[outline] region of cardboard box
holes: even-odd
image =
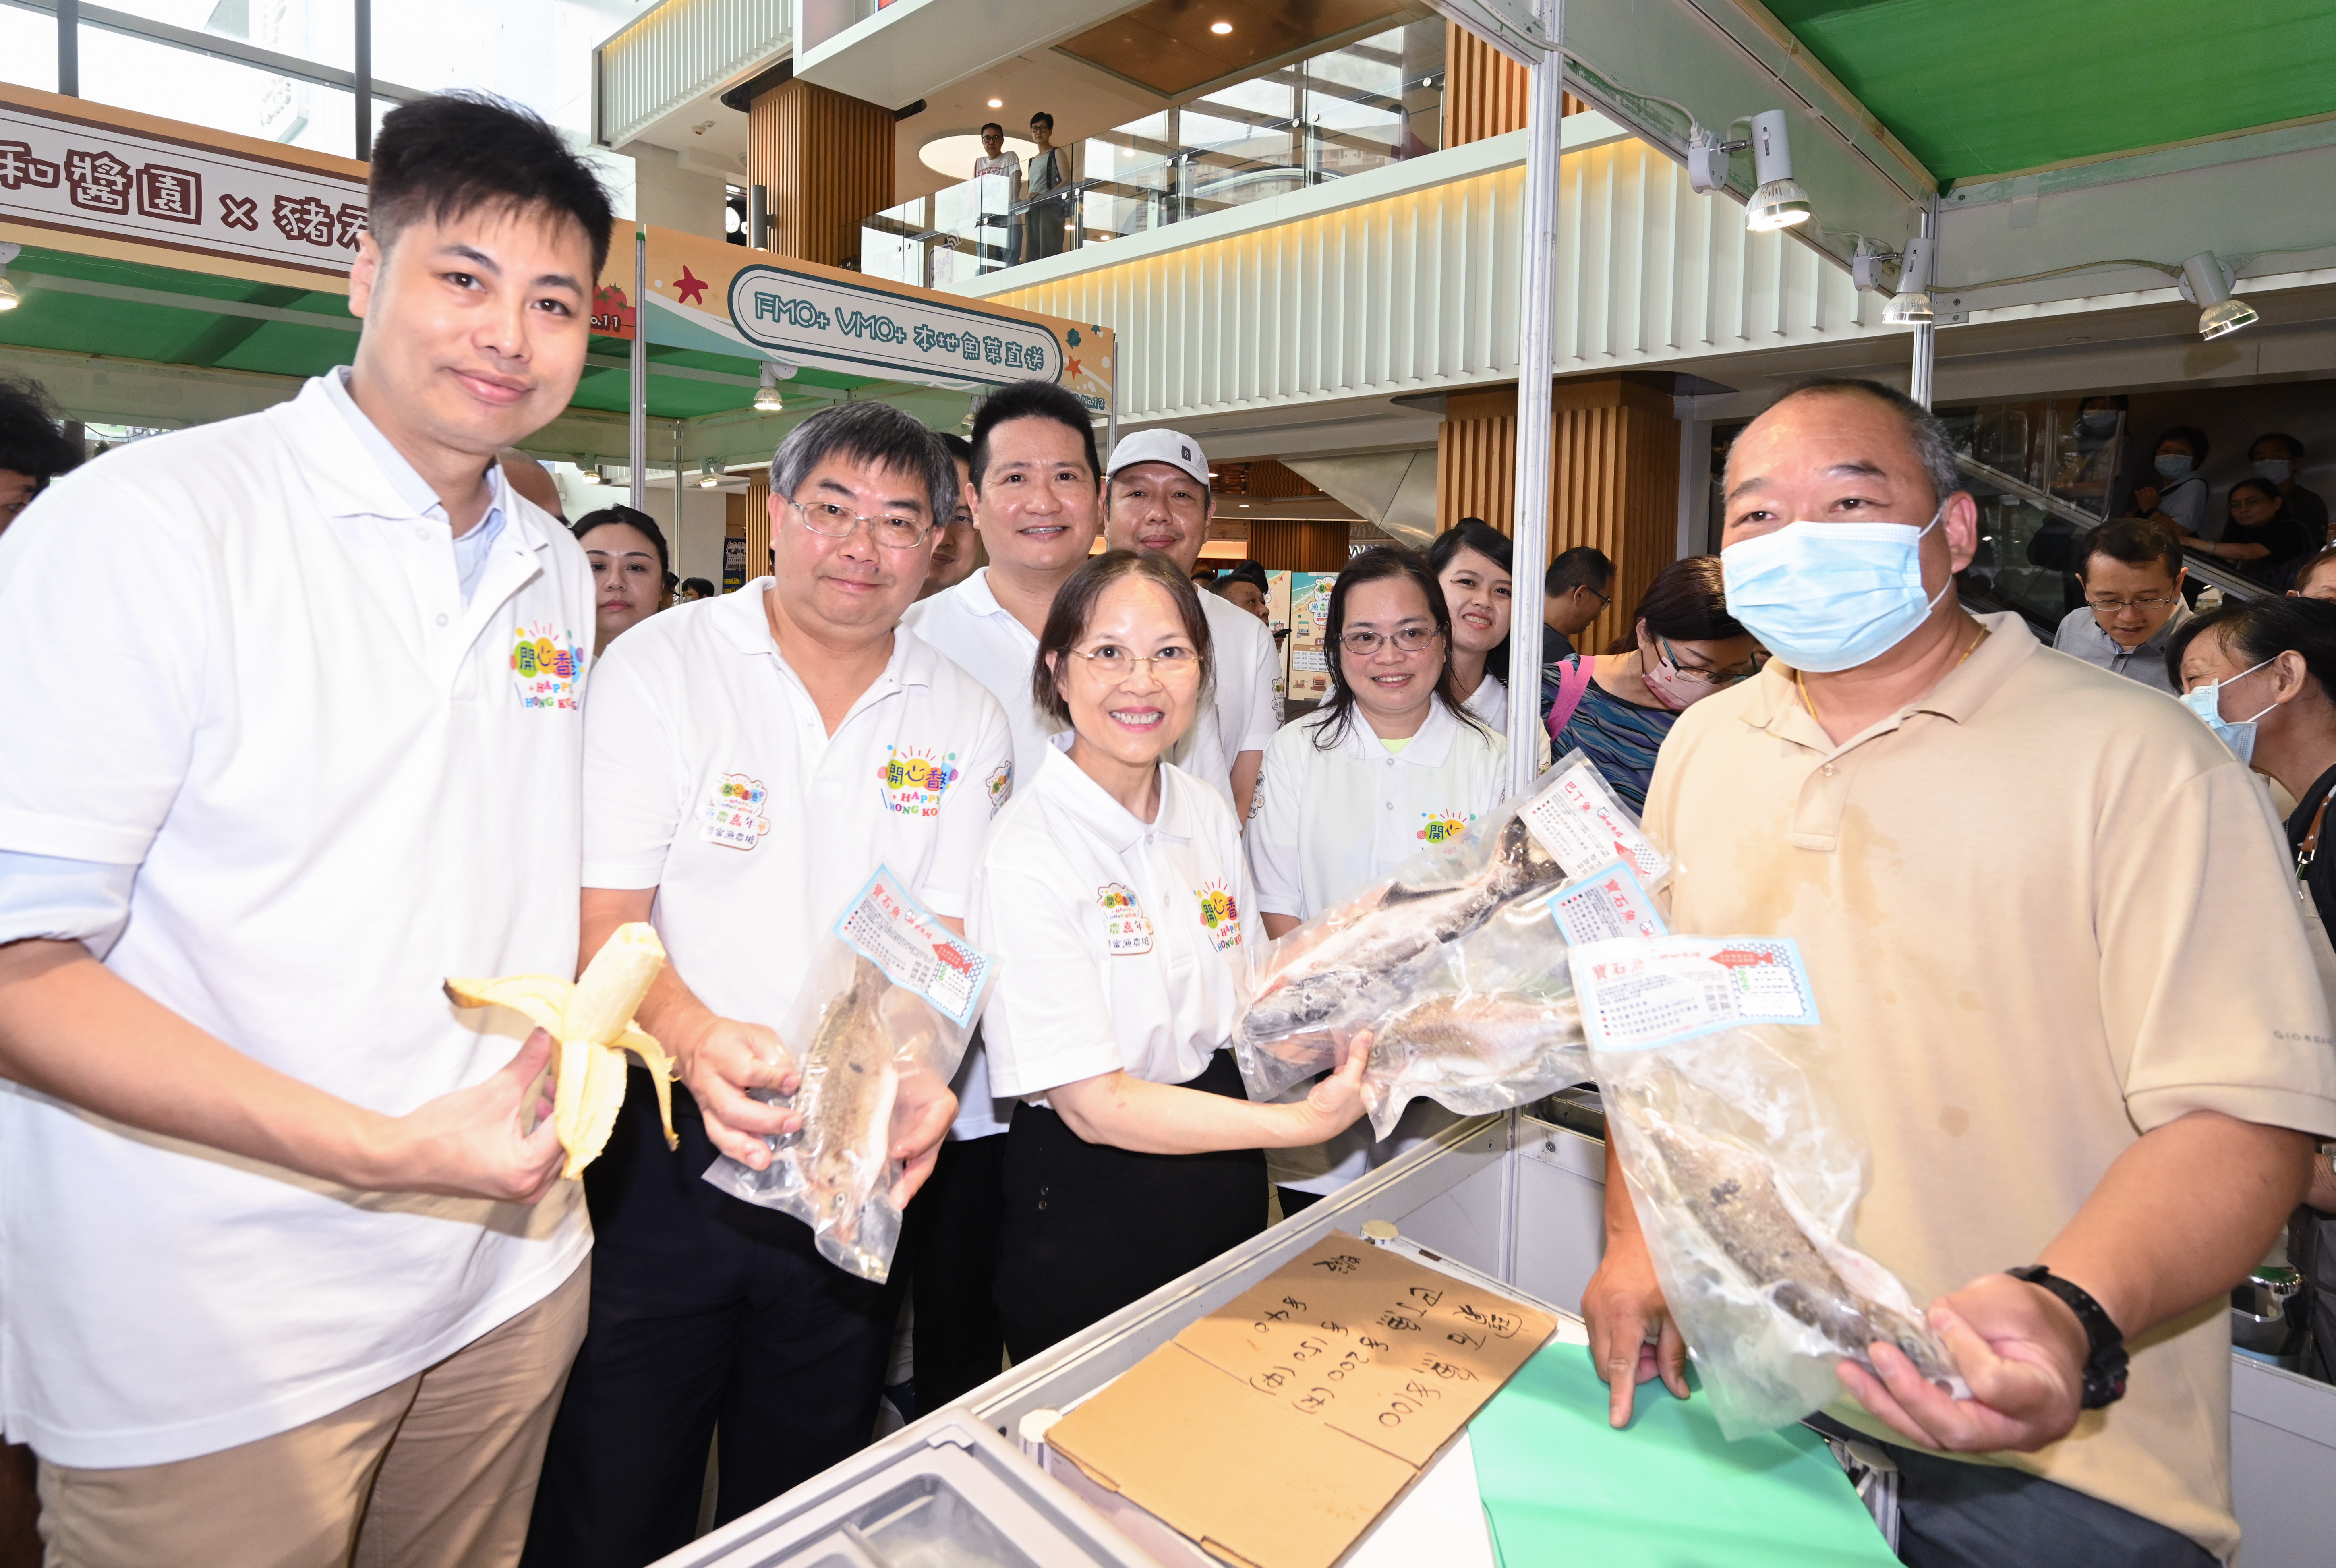
[[[1222,1561],[1247,1568],[1330,1568],[1556,1327],[1552,1317],[1336,1232],[1265,1281],[1187,1329],[1052,1427],[1046,1445],[1098,1485],[1119,1495]]]

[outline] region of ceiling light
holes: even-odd
[[[1908,239],[1901,264],[1897,290],[1883,311],[1884,324],[1903,326],[1928,326],[1934,321],[1934,308],[1931,293],[1933,240],[1919,236]]]
[[[756,413],[774,414],[784,411],[784,402],[776,383],[776,365],[766,361],[761,367],[761,383],[753,399],[752,406]]]
[[[702,460],[701,473],[697,482],[701,489],[717,489],[722,482],[721,475],[717,472],[715,459],[708,458]]]
[[[1222,36],[1230,34],[1233,30],[1232,25],[1230,22],[1219,21],[1211,24],[1210,29],[1212,34]]]
[[[21,246],[12,242],[0,242],[0,311],[13,310],[21,304],[21,296],[13,282],[6,278],[5,269],[7,264],[14,261],[21,250]]]
[[[2235,280],[2234,271],[2210,251],[2193,256],[2183,264],[2180,291],[2185,298],[2203,307],[2199,320],[2201,338],[2210,341],[2249,326],[2259,320],[2258,313],[2244,300],[2233,297],[2230,291]]]
[[[1002,99],[991,98],[987,101],[987,106],[993,110],[1000,109],[1004,106]]]
[[[1757,186],[1747,206],[1747,228],[1755,233],[1781,229],[1807,220],[1813,213],[1807,193],[1794,178],[1786,111],[1773,110],[1751,118],[1751,139]]]

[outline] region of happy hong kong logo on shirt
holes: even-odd
[[[1432,810],[1422,813],[1422,825],[1414,835],[1426,844],[1440,845],[1460,837],[1474,820],[1473,814],[1442,810]]]
[[[1233,892],[1222,879],[1214,879],[1195,891],[1201,922],[1213,948],[1221,952],[1241,944],[1240,913]]]
[[[565,631],[556,631],[547,623],[515,628],[511,664],[515,688],[524,708],[574,710],[581,706],[579,686],[584,663],[584,654]]]
[[[953,752],[942,756],[917,748],[899,749],[888,746],[888,761],[880,766],[878,778],[887,809],[896,813],[925,817],[937,817],[946,790],[961,774]]]

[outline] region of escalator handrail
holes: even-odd
[[[2107,521],[1966,454],[1956,453],[1957,465],[1965,472],[1982,480],[2019,500],[2088,531]],[[2223,590],[2226,597],[2246,599],[2276,596],[2276,590],[2230,570],[2225,564],[2185,550],[2185,565],[2193,579]]]

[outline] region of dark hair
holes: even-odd
[[[627,505],[618,504],[588,512],[574,523],[571,531],[580,545],[589,532],[601,526],[614,524],[630,527],[640,532],[653,542],[657,552],[661,582],[671,577],[667,541],[656,521],[648,514]]]
[[[1575,546],[1560,552],[1551,562],[1544,574],[1544,594],[1552,597],[1565,593],[1577,587],[1587,588],[1601,593],[1611,585],[1614,570],[1611,560],[1591,546]]]
[[[1055,121],[1051,113],[1041,111],[1033,113],[1029,118],[1028,123],[1034,126],[1043,122],[1051,134],[1055,127]]]
[[[1343,743],[1353,724],[1357,699],[1344,672],[1342,643],[1348,599],[1354,589],[1366,583],[1400,579],[1409,580],[1421,590],[1446,650],[1433,696],[1458,718],[1485,733],[1491,733],[1465,706],[1456,687],[1448,656],[1451,626],[1449,612],[1436,576],[1424,555],[1405,546],[1370,547],[1353,558],[1335,579],[1326,618],[1325,651],[1333,690],[1329,698],[1318,711],[1321,717],[1313,733],[1313,745],[1326,752]]]
[[[1101,479],[1102,469],[1089,412],[1075,394],[1056,383],[1028,379],[1001,386],[982,400],[976,414],[971,442],[971,481],[978,493],[989,462],[988,442],[997,426],[1014,419],[1035,418],[1055,421],[1076,432],[1081,439],[1091,477]]]
[[[774,453],[768,475],[773,492],[793,501],[796,490],[817,465],[832,458],[888,469],[920,482],[932,523],[945,527],[955,514],[961,490],[953,461],[932,432],[906,412],[883,402],[868,401],[831,405],[817,411],[790,431]]]
[[[936,432],[935,436],[954,461],[964,462],[970,466],[973,457],[973,448],[970,442],[952,432]]]
[[[2267,443],[2278,443],[2286,453],[2289,462],[2298,462],[2304,456],[2304,445],[2292,435],[2282,433],[2268,433],[2258,436],[2250,443],[2249,452]]]
[[[45,487],[49,480],[79,465],[85,457],[82,443],[68,436],[49,403],[44,387],[32,379],[0,378],[0,468],[36,480],[35,493]]]
[[[2251,476],[2234,482],[2226,495],[2226,511],[2240,492],[2251,490],[2261,493],[2281,511],[2285,511],[2285,501],[2277,485],[2269,480]]]
[[[1728,611],[1720,557],[1714,554],[1680,559],[1663,568],[1650,585],[1630,617],[1625,630],[1605,651],[1614,654],[1637,649],[1636,627],[1644,620],[1650,636],[1674,641],[1713,641],[1750,635]]]
[[[2303,559],[2296,570],[2292,591],[2301,596],[2315,571],[2324,567],[2336,564],[2336,547],[2326,547]]]
[[[1513,572],[1513,548],[1511,539],[1479,518],[1465,517],[1436,536],[1426,551],[1427,562],[1437,579],[1462,549],[1471,550],[1490,560],[1505,574]],[[1507,636],[1505,630],[1502,638],[1485,656],[1484,673],[1507,684],[1509,666]]]
[[[2165,657],[2169,677],[2177,692],[2182,688],[2181,666],[2184,654],[2192,642],[2210,629],[2247,665],[2260,664],[2288,651],[2298,651],[2326,698],[2336,704],[2336,603],[2297,597],[2270,597],[2228,601],[2214,610],[2185,621],[2168,643]]]
[[[709,579],[700,577],[691,577],[681,579],[679,589],[695,592],[704,599],[716,597],[717,591],[715,584]]]
[[[1247,583],[1258,589],[1260,593],[1270,593],[1266,570],[1261,563],[1252,560],[1245,560],[1221,574],[1216,586],[1220,590],[1234,583]]]
[[[2185,566],[2179,537],[2170,526],[2150,518],[2116,520],[2095,526],[2082,538],[2075,561],[2075,572],[2081,579],[2088,575],[2087,564],[2096,552],[2131,566],[2163,565],[2170,579],[2178,579]]]
[[[2192,425],[2177,424],[2166,428],[2159,435],[2150,450],[2154,455],[2168,440],[2180,441],[2189,447],[2194,461],[2193,472],[2203,467],[2208,453],[2208,440],[2203,430]]]
[[[423,218],[444,224],[492,206],[521,212],[538,208],[576,221],[591,248],[593,275],[577,281],[589,298],[607,258],[614,219],[608,194],[595,171],[554,129],[530,110],[487,93],[459,91],[416,99],[388,112],[374,142],[368,188],[368,227],[385,251],[406,225]]]
[[[993,131],[998,131],[1002,141],[1005,134],[1002,125],[996,122],[989,122],[980,125],[979,132],[984,133]]]
[[[1038,710],[1061,724],[1070,723],[1069,708],[1054,673],[1054,665],[1085,636],[1103,593],[1113,583],[1128,576],[1146,579],[1168,592],[1201,662],[1201,679],[1196,693],[1193,723],[1210,699],[1213,671],[1213,650],[1206,618],[1192,583],[1163,553],[1114,550],[1087,560],[1056,590],[1041,634],[1032,677],[1032,699]]]
[[[1950,495],[1965,489],[1956,460],[1953,445],[1942,423],[1928,409],[1896,389],[1869,379],[1851,377],[1815,377],[1800,383],[1779,395],[1763,413],[1770,412],[1795,398],[1814,394],[1844,394],[1860,396],[1878,404],[1897,416],[1933,491],[1934,507]],[[1728,461],[1732,471],[1733,448]]]

